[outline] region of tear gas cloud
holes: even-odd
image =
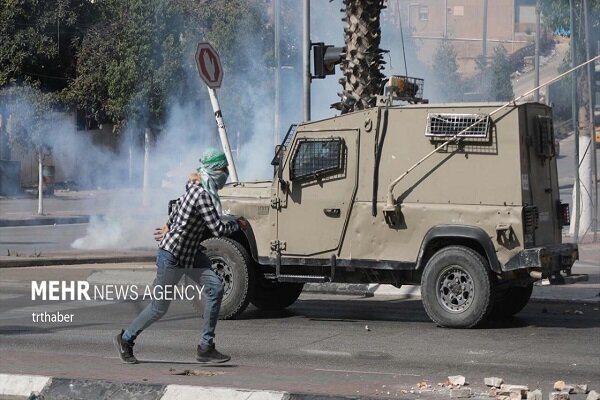
[[[72,179],[89,188],[122,188],[111,192],[110,200],[104,205],[105,216],[91,218],[86,236],[76,240],[71,247],[82,249],[136,248],[153,246],[152,229],[166,222],[167,201],[182,194],[189,173],[196,169],[199,157],[206,147],[220,147],[215,121],[206,89],[194,70],[187,68],[188,82],[197,82],[196,92],[203,98],[186,101],[170,99],[166,120],[151,148],[149,170],[150,190],[144,203],[141,187],[143,172],[143,127],[130,124],[117,137],[114,146],[98,145],[87,131],[76,131],[73,115],[54,116],[52,123],[44,128],[44,135],[56,154],[63,154],[52,161],[58,169],[69,163],[74,165]],[[273,68],[260,63],[255,54],[262,54],[265,46],[272,46],[253,38],[250,32],[237,37],[243,41],[249,65],[245,68],[225,71],[224,80],[230,79],[247,84],[227,93],[219,91],[222,111],[232,149],[240,149],[234,156],[240,180],[272,179],[272,169],[269,162],[274,153],[274,115]],[[300,60],[297,65],[285,66],[281,74],[281,131],[277,133],[280,140],[290,124],[300,122],[302,118],[302,76]],[[311,40],[339,46],[343,46],[343,26],[340,0],[329,3],[313,3],[311,15]],[[336,75],[323,80],[312,80],[312,119],[318,119],[337,115],[330,105],[339,100],[337,93],[342,90],[338,80],[341,75],[338,68]],[[384,22],[382,48],[391,50],[384,74],[404,74],[401,43],[385,41],[385,32],[394,29]],[[240,119],[233,118],[232,107],[243,105],[248,112]],[[297,18],[294,25],[285,28],[301,36],[302,18]],[[412,58],[409,62],[409,75],[417,69]],[[283,2],[283,6],[298,7],[294,2]],[[19,105],[25,109],[32,106],[24,101]],[[191,42],[199,42],[202,38],[185,38]],[[189,65],[189,60],[181,60],[182,64]]]

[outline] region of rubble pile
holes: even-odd
[[[588,384],[568,384],[563,381],[554,382],[553,389],[545,399],[542,390],[538,388],[532,390],[526,385],[509,384],[505,383],[503,378],[499,377],[488,377],[484,378],[484,385],[488,388],[487,392],[476,392],[470,388],[466,377],[461,375],[455,375],[449,376],[445,382],[441,382],[435,387],[425,381],[419,382],[412,386],[410,390],[406,389],[399,390],[403,394],[413,394],[420,395],[429,392],[437,392],[448,395],[454,399],[463,399],[470,398],[483,399],[487,397],[499,400],[600,400],[598,392],[589,389]],[[570,397],[570,395],[578,395],[578,397]],[[388,390],[387,395],[391,394]],[[381,393],[385,395],[385,391]]]
[[[494,398],[497,400],[543,400],[543,391],[539,389],[531,390],[527,385],[508,384],[504,382],[503,378],[497,377],[486,377],[484,380],[484,385],[490,389],[485,393],[476,393],[477,398],[486,397]],[[600,400],[598,392],[589,389],[588,384],[568,384],[563,381],[557,381],[553,386],[553,391],[549,393],[547,400],[575,400],[569,395],[587,395],[586,397],[580,396],[577,400]],[[438,387],[448,389],[451,398],[469,398],[475,395],[472,391],[465,377],[461,375],[449,376],[447,381],[442,383],[438,383]],[[418,389],[430,389],[430,385],[422,386],[420,382],[417,386]]]

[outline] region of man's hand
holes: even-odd
[[[243,217],[239,217],[237,221],[241,230],[243,230],[247,229],[249,225],[248,221],[244,218]]]
[[[168,226],[166,225],[162,226],[164,227],[159,228],[155,228],[154,235],[154,239],[157,241],[161,241],[166,234],[169,230]]]
[[[200,174],[196,172],[190,174],[189,179],[190,182],[200,182],[201,180]]]

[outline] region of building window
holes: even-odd
[[[428,6],[420,6],[419,9],[419,20],[422,21],[428,21]]]

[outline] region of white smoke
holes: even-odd
[[[141,184],[143,173],[143,126],[137,126],[129,121],[127,127],[114,141],[115,147],[98,144],[89,131],[79,131],[75,129],[73,116],[66,115],[50,128],[60,140],[53,145],[65,155],[55,158],[57,168],[75,165],[76,175],[73,179],[90,188],[117,188],[103,207],[106,211],[103,216],[92,218],[85,236],[74,241],[71,247],[79,249],[106,249],[151,247],[155,245],[152,236],[153,229],[166,223],[168,200],[183,194],[187,176],[198,167],[198,159],[207,147],[220,147],[213,113],[204,84],[200,82],[196,71],[188,68],[188,82],[196,82],[196,86],[188,89],[198,96],[187,96],[188,100],[170,99],[166,120],[152,144],[149,165],[150,188],[145,204]],[[256,54],[261,54],[266,44],[249,35],[239,35],[248,65],[232,71],[225,70],[224,83],[231,79],[240,86],[227,92],[219,91],[222,111],[232,149],[240,149],[234,155],[240,180],[272,179],[271,159],[275,151],[273,67],[264,64]],[[278,135],[281,141],[289,123],[302,122],[302,73],[299,56],[295,65],[287,65],[281,71],[281,130]],[[343,26],[340,0],[330,3],[313,2],[311,13],[311,41],[343,46]],[[341,76],[338,66],[336,75],[312,82],[312,119],[326,118],[338,114],[329,105],[339,100],[337,93],[342,90],[338,80]],[[402,54],[397,52],[397,45],[391,54],[395,69],[403,69]],[[285,27],[301,36],[301,18],[294,18],[295,26]],[[298,7],[297,2],[284,2],[283,6]],[[233,116],[241,114],[234,107],[245,111],[239,120]],[[183,66],[191,64],[190,60],[181,60]],[[186,38],[189,42],[198,41],[202,38]],[[384,73],[398,72],[387,69]]]

